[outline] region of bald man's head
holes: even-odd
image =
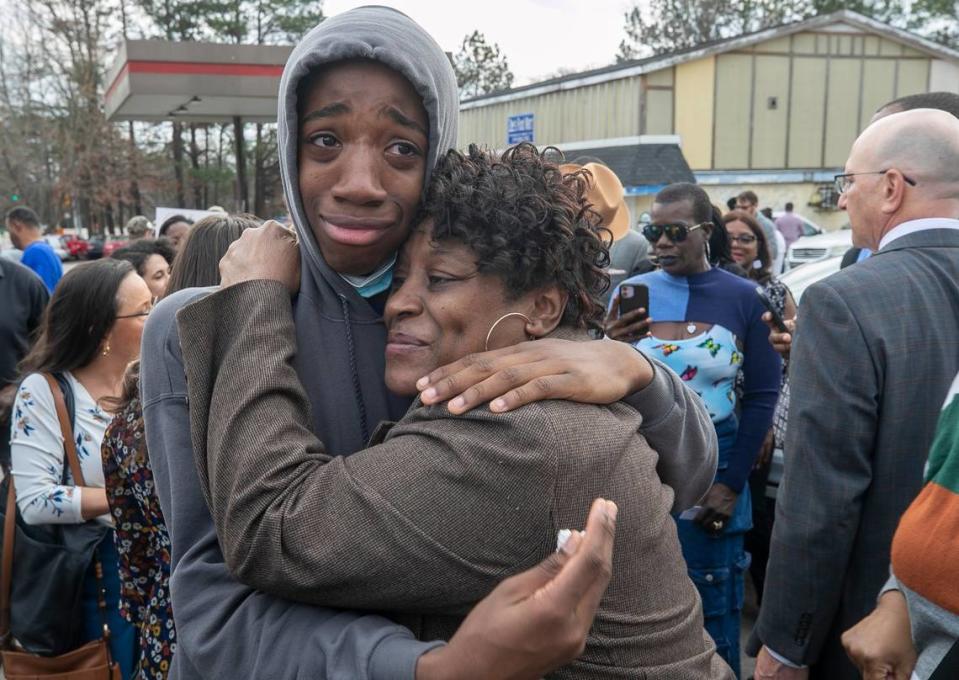
[[[895,168],[917,180],[918,193],[929,193],[924,190],[929,189],[936,194],[952,191],[955,196],[959,179],[959,119],[941,110],[925,109],[913,110],[889,115],[870,125],[855,143],[850,158],[859,151],[883,168]]]
[[[959,119],[941,110],[916,109],[886,116],[870,124],[853,145],[845,171],[856,175],[840,200],[840,207],[848,210],[856,244],[865,247],[876,248],[882,236],[899,223],[921,217],[951,217],[959,212]]]

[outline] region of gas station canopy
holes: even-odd
[[[141,40],[128,40],[123,43],[116,61],[108,72],[105,106],[108,119],[114,121],[135,120],[140,121],[227,122],[237,116],[248,122],[270,123],[276,121],[279,83],[283,68],[292,46],[239,45]]]

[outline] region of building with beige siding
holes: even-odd
[[[836,208],[831,179],[840,171],[853,140],[878,108],[892,99],[924,91],[959,91],[959,52],[847,10],[703,46],[558,78],[464,101],[460,113],[460,147],[473,141],[497,149],[523,139],[561,148],[571,160],[585,150],[594,156],[631,154],[640,165],[654,149],[662,156],[663,145],[677,145],[696,179],[720,205],[746,187],[758,192],[761,204],[777,211],[791,200],[803,214],[827,228],[837,228],[847,220]],[[634,216],[647,209],[660,185],[681,179],[682,169],[664,168],[662,182],[646,177],[641,185],[624,182]]]

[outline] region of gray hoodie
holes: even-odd
[[[251,677],[282,680],[288,678],[413,679],[417,657],[435,645],[417,642],[409,631],[379,617],[291,603],[255,591],[234,580],[226,568],[194,465],[183,364],[175,320],[177,310],[210,291],[183,291],[165,299],[151,315],[144,333],[141,364],[141,385],[147,441],[159,498],[172,540],[171,596],[178,630],[171,680]],[[455,80],[445,54],[421,28],[399,12],[381,7],[364,7],[330,18],[306,36],[290,56],[281,84],[278,128],[284,193],[301,239],[302,281],[294,312],[299,358],[297,371],[310,399],[314,429],[329,451],[346,455],[365,447],[367,436],[381,420],[399,420],[410,403],[389,394],[383,382],[385,331],[380,315],[324,262],[305,218],[298,190],[296,142],[296,86],[306,73],[324,63],[359,56],[382,62],[404,75],[422,97],[430,125],[430,146],[427,167],[431,169],[437,156],[455,143],[457,107]],[[630,401],[644,415],[643,433],[652,446],[663,453],[658,468],[661,478],[675,489],[678,506],[691,506],[708,488],[717,465],[714,429],[697,399],[669,370],[658,366],[653,383]]]
[[[410,401],[392,396],[384,387],[386,329],[378,312],[324,262],[304,211],[298,187],[298,129],[296,96],[298,83],[311,71],[323,64],[350,58],[365,58],[377,61],[403,74],[421,97],[429,120],[429,141],[426,182],[437,158],[455,145],[457,136],[458,94],[456,80],[449,59],[432,38],[404,14],[382,7],[362,7],[326,20],[299,43],[290,56],[281,81],[278,132],[281,176],[285,197],[301,241],[301,288],[293,310],[298,346],[301,351],[297,369],[312,404],[315,430],[332,452],[347,454],[363,448],[376,425],[383,420],[397,420],[407,411]],[[317,361],[313,348],[321,349],[324,361]]]

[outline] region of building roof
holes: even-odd
[[[688,48],[554,78],[531,84],[464,100],[459,107],[461,111],[493,104],[592,85],[649,73],[705,57],[737,49],[747,48],[759,43],[808,30],[821,29],[837,24],[846,24],[850,28],[882,36],[934,57],[959,62],[959,51],[849,10],[841,10],[835,12],[730,38],[708,42]]]
[[[620,146],[608,146],[593,148],[578,148],[574,151],[565,152],[566,157],[571,163],[581,157],[591,157],[600,159],[617,175],[629,194],[633,195],[650,193],[652,188],[657,188],[676,182],[695,182],[695,178],[678,145],[673,143],[645,143]]]

